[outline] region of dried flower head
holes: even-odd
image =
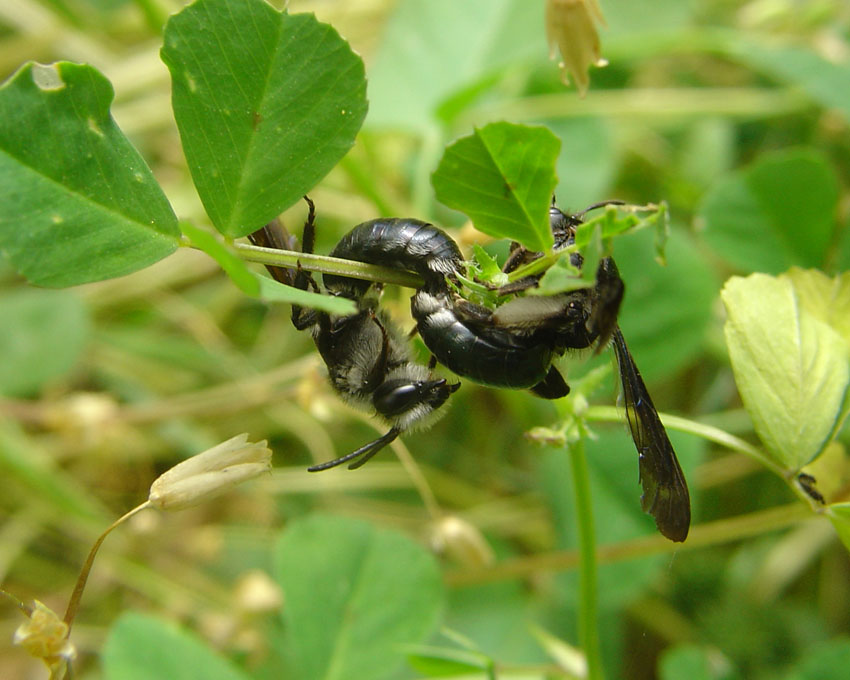
[[[54,612],[42,603],[36,600],[27,621],[19,626],[14,634],[13,640],[14,644],[22,647],[31,655],[36,658],[42,659],[52,672],[51,678],[65,668],[66,664],[76,656],[76,649],[68,638],[69,632],[69,625],[65,622]]]
[[[255,569],[242,574],[236,584],[234,592],[234,604],[237,611],[248,614],[257,614],[278,611],[283,605],[283,593],[278,583],[271,579],[264,570]]]
[[[445,554],[458,563],[464,566],[473,568],[487,566],[495,562],[495,556],[492,549],[482,534],[474,525],[456,516],[446,516],[438,520],[432,529],[431,538],[431,543],[435,551]]]
[[[596,0],[546,0],[545,18],[547,39],[550,46],[550,57],[555,58],[556,47],[560,52],[562,60],[560,64],[563,82],[568,83],[567,73],[572,74],[580,95],[585,96],[589,83],[588,70],[590,66],[603,66],[608,63],[601,58],[599,38],[596,27],[597,23],[605,25],[604,17]]]
[[[182,462],[162,474],[151,486],[149,498],[150,504],[163,510],[178,510],[200,503],[238,484],[268,472],[271,468],[271,452],[266,441],[252,443],[247,441],[248,434],[240,434]]]

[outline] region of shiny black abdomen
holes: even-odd
[[[446,292],[421,289],[412,299],[412,313],[417,322],[418,331],[423,341],[439,362],[457,374],[482,384],[497,387],[520,389],[533,387],[545,379],[554,358],[553,346],[494,327],[476,324],[463,319],[451,302]]]
[[[459,272],[463,258],[456,244],[445,232],[429,223],[409,218],[380,218],[357,225],[343,237],[331,252],[330,256],[373,264],[418,273],[428,282]],[[325,286],[333,292],[353,287],[364,291],[372,284],[334,275],[324,275]]]

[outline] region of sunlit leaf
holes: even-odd
[[[280,13],[261,0],[199,0],[172,17],[166,27],[162,57],[171,72],[173,106],[187,161],[200,197],[213,224],[224,234],[235,237],[245,235],[270,221],[312,188],[349,150],[366,113],[366,85],[362,61],[331,26],[318,22],[313,15]]]
[[[757,432],[772,459],[786,469],[796,471],[816,457],[827,444],[841,415],[850,379],[847,342],[836,330],[807,311],[788,277],[775,278],[762,274],[754,274],[747,278],[733,277],[726,284],[721,294],[728,316],[725,328],[726,339],[738,389]]]
[[[0,248],[20,273],[39,286],[62,287],[124,275],[154,263],[176,250],[179,234],[176,217],[147,165],[113,121],[109,108],[114,96],[111,84],[93,67],[62,62],[49,66],[28,63],[0,88]]]
[[[792,268],[787,274],[797,293],[802,308],[816,318],[828,324],[834,329],[850,344],[850,272],[845,272],[833,278],[819,270]]]
[[[549,225],[548,210],[556,183],[554,168],[560,147],[560,141],[548,129],[501,123],[493,123],[477,130],[471,135],[460,139],[448,147],[432,179],[437,197],[441,202],[468,215],[477,229],[491,236],[516,240],[535,252],[551,248],[553,241]]]

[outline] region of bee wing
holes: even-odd
[[[250,242],[254,245],[267,248],[281,250],[295,250],[297,246],[297,240],[285,228],[279,219],[274,219],[264,227],[248,235]],[[286,268],[267,265],[267,269],[274,279],[283,284],[293,286],[295,279],[295,272]]]
[[[597,354],[608,345],[617,327],[617,320],[620,306],[624,296],[625,287],[612,258],[606,257],[601,260],[598,266],[596,276],[596,284],[593,290],[594,298],[591,314],[586,325],[593,335],[598,336]]]
[[[641,497],[641,508],[654,518],[659,531],[670,540],[680,542],[687,538],[690,522],[690,500],[686,482],[672,446],[636,365],[628,349],[620,329],[616,327],[613,333],[613,344],[621,374],[625,406],[630,431],[639,455],[639,470],[643,493]]]

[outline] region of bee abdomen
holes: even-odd
[[[416,293],[411,302],[412,313],[417,322],[418,331],[424,343],[440,363],[459,375],[489,386],[518,389],[533,387],[545,379],[553,360],[554,349],[549,345],[492,327],[477,327],[462,317],[446,291],[423,289]]]
[[[345,235],[329,254],[334,257],[359,261],[417,273],[429,282],[460,271],[463,258],[457,245],[445,232],[429,223],[409,218],[382,218],[359,224]],[[341,277],[326,274],[324,281],[332,289]]]

